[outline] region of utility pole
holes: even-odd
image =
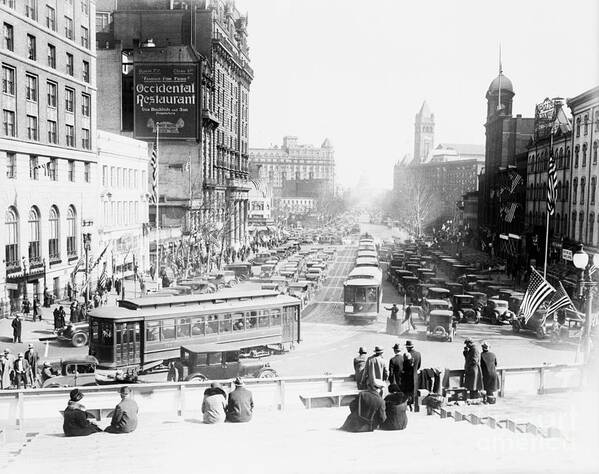
[[[85,255],[85,273],[84,288],[85,292],[84,296],[85,306],[85,310],[87,313],[87,309],[89,300],[89,251],[91,248],[91,233],[83,233],[83,243]],[[82,220],[82,227],[89,227],[93,225],[93,220]]]

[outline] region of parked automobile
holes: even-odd
[[[69,323],[62,327],[54,331],[59,341],[70,342],[73,347],[81,347],[87,345],[89,341],[89,323],[86,321],[75,323]]]
[[[52,388],[82,386],[97,385],[95,372],[98,362],[95,357],[87,355],[87,356],[69,358],[55,362],[51,362],[50,365],[52,372],[58,374],[47,379],[41,383],[41,388]]]
[[[426,336],[427,338],[439,338],[449,342],[453,341],[456,330],[456,322],[452,311],[446,310],[435,310],[430,312]]]
[[[469,295],[453,295],[452,300],[454,315],[459,322],[470,322],[478,324],[481,316],[480,311],[475,306],[475,301],[473,296]]]
[[[492,324],[510,324],[514,317],[515,316],[513,312],[509,310],[508,302],[504,300],[494,299],[488,299],[487,304],[483,310],[481,316],[482,319],[486,320]]]
[[[521,316],[519,317],[513,316],[510,322],[514,333],[518,333],[522,331],[533,331],[538,339],[544,339],[551,331],[553,324],[553,314],[548,317],[544,309],[541,309],[536,311],[534,315],[527,321]]]

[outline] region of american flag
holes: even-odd
[[[103,269],[98,281],[98,287],[103,289],[106,288],[107,279],[106,268],[107,263],[105,262],[104,261],[103,268]]]
[[[569,296],[563,286],[561,282],[559,282],[559,286],[555,293],[553,294],[547,309],[547,314],[549,314],[559,310],[563,308],[570,308],[576,310]]]
[[[594,255],[590,258],[592,258],[591,265],[589,269],[589,276],[592,276],[598,269],[599,268],[598,265],[599,262],[596,262],[597,258],[598,260],[599,258],[597,255]]]
[[[511,203],[508,210],[507,211],[505,217],[505,221],[509,223],[513,221],[518,205],[518,203]]]
[[[517,186],[521,183],[523,179],[521,175],[515,172],[511,172],[510,174],[511,178],[510,193],[514,193],[515,190]]]
[[[151,188],[150,203],[156,203],[158,198],[157,196],[158,164],[158,155],[157,144],[154,142],[152,146],[151,157],[150,161],[151,171]]]
[[[555,292],[555,288],[546,280],[533,268],[531,268],[531,275],[528,287],[525,295],[520,307],[518,314],[523,316],[526,322],[532,317],[540,305],[551,293]]]
[[[555,212],[555,205],[557,197],[556,165],[553,157],[553,153],[551,152],[549,157],[548,166],[548,178],[547,201],[547,211],[549,215],[553,215]]]

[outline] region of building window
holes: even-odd
[[[66,53],[66,72],[71,76],[75,75],[74,74],[74,62],[73,55],[69,53]]]
[[[579,239],[580,241],[584,241],[585,240],[584,235],[584,214],[585,213],[581,212],[579,214]]]
[[[578,186],[578,181],[576,177],[573,181],[573,187],[572,204],[576,204],[577,200]]]
[[[81,27],[81,44],[84,48],[88,48],[89,46],[89,31],[86,27],[82,26]]]
[[[57,125],[56,121],[48,120],[47,123],[48,139],[48,143],[55,144],[57,144]]]
[[[586,136],[588,135],[589,123],[589,118],[588,114],[585,114],[584,119],[584,136]]]
[[[28,34],[27,37],[27,43],[28,59],[31,60],[35,61],[37,56],[36,49],[36,40],[35,36]]]
[[[73,38],[73,22],[71,18],[65,16],[65,34],[66,38],[72,40]]]
[[[595,197],[597,180],[596,177],[592,177],[591,180],[590,194],[589,198],[590,202],[592,205],[595,204]]]
[[[89,83],[90,81],[90,67],[89,62],[83,60],[82,65],[82,78],[85,82]]]
[[[69,160],[68,163],[68,179],[70,182],[74,182],[75,180],[75,164],[74,160]]]
[[[588,242],[590,245],[594,245],[594,226],[595,224],[594,213],[590,213],[589,215],[588,230]]]
[[[577,168],[578,168],[579,162],[579,147],[580,146],[576,145],[574,153],[575,156],[574,161],[574,167]]]
[[[29,214],[29,239],[28,252],[29,264],[40,263],[40,212],[35,206],[30,209]]]
[[[596,140],[593,144],[593,164],[596,165],[597,163],[598,143]]]
[[[59,232],[59,214],[58,210],[55,205],[50,208],[49,219],[49,229],[48,250],[50,261],[55,261],[60,259]]]
[[[38,97],[38,93],[37,76],[29,75],[31,74],[26,74],[26,99],[33,102],[37,102]]]
[[[55,69],[56,67],[56,49],[54,45],[50,44],[48,44],[48,66]]]
[[[82,98],[81,111],[83,116],[89,117],[90,115],[91,99],[90,95],[86,94],[82,94]]]
[[[18,245],[19,239],[19,219],[17,211],[15,207],[9,207],[5,215],[5,226],[6,232],[5,236],[6,240],[5,249],[5,260],[7,268],[19,267],[19,249]]]
[[[73,113],[74,109],[74,90],[66,87],[65,92],[65,108],[66,112],[70,112]]]
[[[74,141],[75,137],[74,136],[74,126],[66,124],[66,145],[70,147],[73,147],[75,142]]]
[[[3,23],[3,48],[10,51],[14,51],[14,31],[13,26],[7,23]]]
[[[27,135],[28,139],[36,141],[38,140],[38,118],[35,116],[27,115]]]
[[[102,184],[104,187],[108,186],[108,167],[105,165],[104,164],[102,171]]]
[[[1,0],[1,2],[4,6],[5,5],[10,8],[14,9],[15,5],[15,0]]]
[[[37,0],[26,0],[25,9],[26,16],[34,20],[37,20]]]
[[[587,145],[585,142],[582,147],[582,166],[585,167],[586,165],[587,149]]]
[[[15,179],[16,177],[16,153],[12,152],[8,152],[6,153],[7,161],[7,178],[10,179]]]
[[[81,10],[84,15],[89,15],[89,7],[88,0],[81,0]]]
[[[57,102],[57,84],[51,81],[47,82],[47,106],[52,108],[56,108]]]
[[[3,110],[3,130],[5,136],[16,137],[15,130],[15,112],[10,110]]]
[[[85,149],[89,149],[91,148],[90,137],[90,130],[88,129],[83,128],[82,131],[82,148]]]
[[[15,95],[15,69],[11,67],[2,65],[2,93],[13,96]]]
[[[76,212],[73,206],[69,206],[67,213],[67,253],[68,257],[75,256],[77,255],[77,245],[76,238],[77,234],[76,223]]]
[[[39,176],[38,157],[34,155],[30,155],[29,158],[30,175],[30,179],[37,180],[38,180]]]
[[[576,137],[580,137],[580,131],[581,119],[579,116],[576,120],[576,124],[575,131]]]
[[[56,12],[54,8],[48,5],[46,5],[46,24],[47,28],[53,31],[56,31]]]
[[[89,162],[86,162],[84,165],[84,179],[86,183],[89,183],[91,180],[91,166]]]
[[[585,200],[585,195],[586,181],[584,177],[582,177],[580,181],[580,204],[584,204]]]
[[[109,32],[110,18],[110,13],[108,12],[96,12],[96,32]]]

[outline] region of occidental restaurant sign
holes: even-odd
[[[135,124],[134,133],[136,138],[152,139],[156,137],[156,130],[159,125],[159,138],[172,139],[195,139],[197,135],[197,67],[191,64],[173,65],[152,64],[154,65],[135,65],[135,74],[134,96],[135,106]]]

